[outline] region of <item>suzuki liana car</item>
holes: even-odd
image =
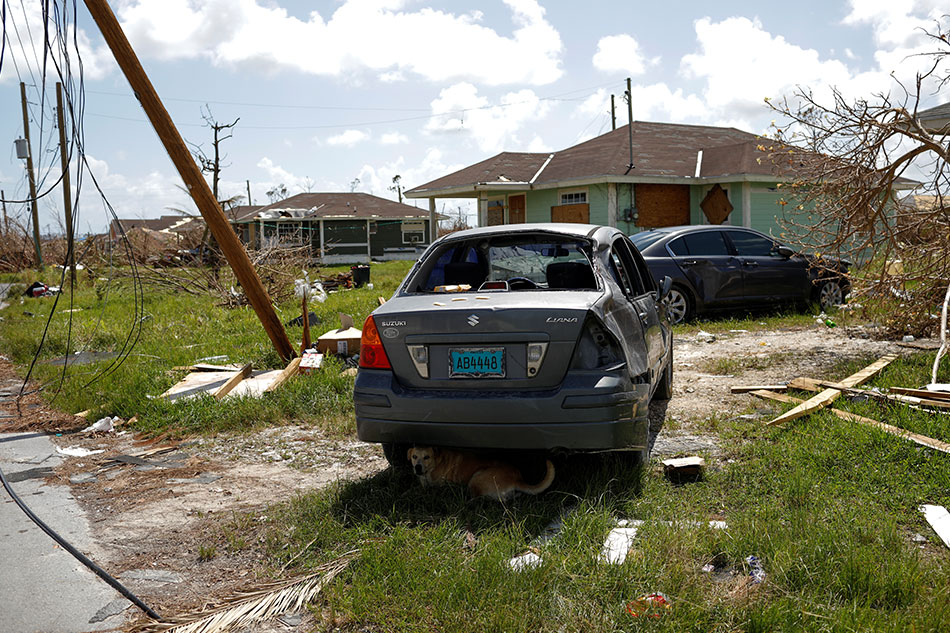
[[[527,449],[581,451],[624,449],[646,456],[648,443],[648,404],[652,398],[670,399],[672,391],[672,335],[662,302],[672,283],[666,279],[657,287],[638,251],[623,233],[613,228],[574,224],[520,224],[465,230],[438,239],[422,255],[389,301],[374,311],[364,323],[354,397],[359,439],[382,444],[390,463],[400,464],[409,445],[417,444],[486,449]]]

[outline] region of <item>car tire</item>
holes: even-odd
[[[815,292],[815,302],[824,310],[845,303],[845,293],[839,281],[835,279],[826,279],[819,284]]]
[[[412,445],[397,443],[382,443],[382,449],[385,457],[388,462],[394,471],[410,471],[411,467],[407,454]]]
[[[655,389],[653,397],[654,400],[668,400],[672,398],[673,392],[673,357],[672,336],[668,353],[668,363]]]
[[[693,318],[694,306],[692,296],[687,290],[680,286],[673,285],[663,302],[666,306],[667,314],[672,325],[688,321]]]

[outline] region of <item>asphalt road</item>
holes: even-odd
[[[26,517],[0,486],[0,633],[74,633],[113,629],[124,623],[121,613],[129,603],[59,546]],[[67,486],[46,483],[43,478],[62,461],[48,437],[42,434],[24,433],[20,434],[0,434],[0,467],[16,493],[48,525],[90,558],[96,559],[89,522]]]

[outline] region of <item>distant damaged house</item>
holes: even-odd
[[[276,246],[307,247],[314,258],[326,263],[366,262],[371,260],[414,259],[429,242],[429,211],[364,193],[301,193],[269,205],[248,211],[231,220],[233,226],[246,245],[256,249]]]
[[[778,235],[788,199],[783,185],[802,177],[795,152],[772,151],[773,141],[735,128],[636,121],[581,143],[553,153],[504,152],[405,192],[406,198],[475,198],[478,202],[478,222],[480,226],[529,222],[580,222],[618,227],[628,234],[660,226],[718,224],[749,227]]]
[[[124,219],[118,218],[111,220],[109,227],[109,239],[114,241],[134,230],[139,230],[158,233],[168,237],[172,242],[186,234],[199,229],[203,231],[205,224],[201,217],[182,215],[164,215],[158,218],[147,219],[129,218]]]

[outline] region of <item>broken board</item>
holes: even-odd
[[[772,420],[767,424],[774,425],[797,419],[829,405],[843,393],[836,389],[825,389],[810,399]],[[869,379],[881,371],[889,364],[899,357],[895,354],[890,354],[883,357],[856,373],[840,381],[845,387],[854,387]]]
[[[828,411],[840,418],[860,423],[877,428],[885,432],[950,455],[950,444],[945,442],[912,432],[866,417],[829,407]],[[785,394],[762,391],[754,391],[749,394],[757,397],[786,403],[801,404],[802,400]]]

